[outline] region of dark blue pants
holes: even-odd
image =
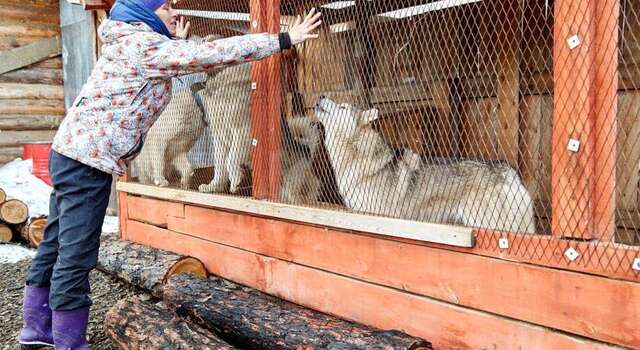
[[[48,223],[45,229],[44,236],[27,276],[27,285],[35,287],[50,287],[50,305],[53,310],[62,311],[74,310],[92,305],[88,295],[90,291],[88,275],[97,262],[101,231],[108,204],[112,180],[112,176],[52,151],[49,157],[49,169],[54,189],[50,198]]]

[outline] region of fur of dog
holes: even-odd
[[[314,171],[313,164],[318,148],[321,144],[321,133],[318,125],[311,118],[304,116],[298,116],[288,119],[283,117],[282,120],[283,139],[281,196],[280,200],[284,203],[299,205],[314,205],[318,200],[320,189],[320,182]]]
[[[209,193],[237,192],[243,176],[243,168],[251,168],[251,134],[250,97],[251,93],[250,64],[246,63],[226,68],[213,78],[208,80],[203,95],[205,102],[206,115],[211,132],[214,145],[214,176],[210,184],[199,185],[199,191]]]
[[[205,128],[205,118],[194,98],[188,82],[192,76],[173,79],[174,89],[171,101],[150,129],[146,137],[144,146],[140,154],[132,163],[138,172],[139,181],[144,184],[152,184],[162,187],[169,186],[174,173],[178,173],[180,187],[188,189],[193,175],[193,167],[187,157],[189,151],[200,137]],[[204,38],[194,36],[190,39],[198,42],[214,40],[220,37],[216,35],[210,35]],[[208,80],[220,71],[213,71],[207,75]],[[203,92],[194,92],[202,96]]]
[[[491,165],[475,161],[458,161],[447,164],[423,164],[421,156],[410,150],[404,150],[401,156],[397,157],[378,132],[371,127],[370,123],[379,117],[376,109],[362,111],[348,104],[338,104],[322,96],[318,101],[315,112],[326,131],[325,143],[336,177],[339,190],[347,207],[355,211],[426,222],[454,224],[512,232],[535,233],[535,223],[532,199],[515,170],[504,164]]]

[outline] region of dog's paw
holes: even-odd
[[[169,181],[165,179],[155,179],[154,182],[155,185],[161,187],[168,187],[169,185]]]

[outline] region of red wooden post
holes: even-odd
[[[280,126],[281,110],[281,99],[280,54],[258,62],[254,62],[252,68],[252,81],[256,84],[256,88],[253,92],[251,102],[251,112],[252,134],[254,142],[252,165],[253,177],[253,197],[259,199],[270,199],[275,200],[279,198],[281,171],[280,151],[281,147],[281,130]],[[251,31],[257,33],[265,32],[274,33],[280,33],[280,0],[250,0]]]
[[[554,48],[554,79],[555,83],[552,149],[552,233],[557,236],[591,239],[608,239],[614,234],[615,200],[615,126],[616,112],[618,36],[617,23],[619,15],[619,5],[617,0],[595,1],[558,0],[555,5]],[[570,150],[568,146],[572,139],[579,142],[577,149]]]

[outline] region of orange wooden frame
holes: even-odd
[[[349,300],[369,300],[367,294],[372,285],[388,288],[409,298],[413,295],[425,297],[446,305],[461,307],[519,320],[535,325],[553,328],[585,337],[632,347],[640,347],[640,333],[636,332],[640,319],[640,284],[479,255],[474,251],[451,251],[409,241],[400,241],[381,236],[343,231],[200,207],[131,196],[127,238],[132,241],[195,256],[204,260],[213,273],[270,292],[273,287],[264,278],[278,278],[278,296],[310,306],[323,305],[320,309],[381,327],[389,327],[389,323],[380,323],[384,317],[379,310],[368,310],[369,315],[362,320],[352,309],[343,314],[332,306],[325,292],[311,288],[318,281],[298,279],[298,275],[276,276],[265,270],[265,275],[255,280],[242,267],[256,262],[256,258],[281,261],[308,269],[311,276],[326,271],[326,284],[345,278],[363,286],[342,297]],[[454,338],[472,348],[488,345],[468,333],[481,332],[482,324],[466,323],[457,326],[463,335],[456,337],[440,329],[457,320],[442,320],[430,323],[413,324],[415,315],[402,319],[399,314],[393,317],[397,327],[448,345]],[[509,348],[516,345],[531,346],[521,338],[496,340],[499,331],[510,328],[509,321],[484,335],[492,341],[503,342],[498,348]],[[310,288],[302,296],[291,297],[292,288],[301,294],[305,287]],[[536,332],[529,325],[519,332]],[[417,309],[413,312],[420,314],[427,309]],[[156,209],[152,213],[144,207]],[[235,252],[243,252],[239,257]]]
[[[364,232],[352,232],[180,203],[154,200],[123,192],[119,192],[120,226],[123,239],[198,257],[203,260],[210,272],[299,304],[385,329],[400,329],[428,339],[440,348],[488,348],[605,349],[614,348],[611,344],[640,348],[640,272],[633,270],[631,264],[640,254],[639,247],[621,247],[609,243],[615,231],[615,186],[617,82],[617,24],[620,9],[618,0],[555,0],[554,59],[555,103],[552,160],[552,237],[475,230],[476,244],[474,248],[458,248],[397,238],[384,237]],[[252,97],[252,135],[256,142],[253,154],[253,197],[259,199],[278,199],[280,183],[280,57],[253,63],[252,78],[257,85]],[[280,0],[250,0],[252,31],[278,32]],[[581,149],[576,154],[566,149],[570,138],[580,138]],[[562,255],[569,246],[581,254],[576,261],[569,261]],[[577,32],[581,42],[576,48],[570,49],[566,40]],[[508,238],[511,248],[503,251],[497,248],[499,237]]]
[[[615,233],[616,126],[618,75],[618,22],[620,13],[619,0],[594,1],[557,0],[555,4],[554,47],[554,102],[552,148],[552,231],[555,236],[589,239],[610,240]],[[567,149],[571,138],[580,142],[578,152]]]

